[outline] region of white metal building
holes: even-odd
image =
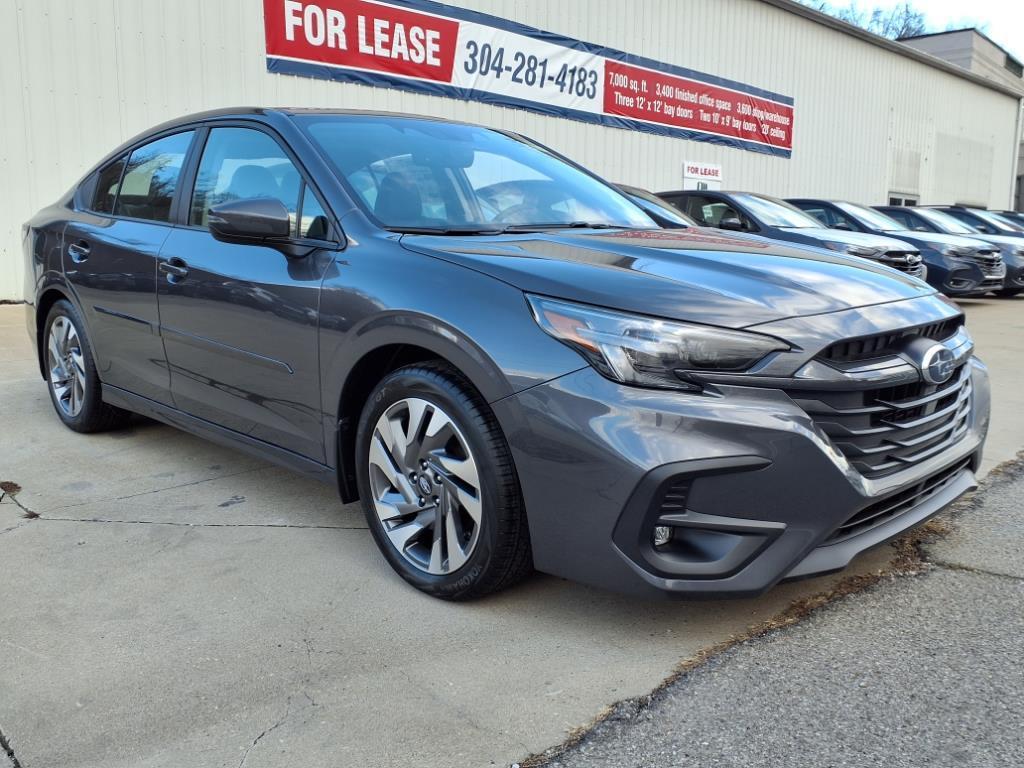
[[[264,12],[277,14],[288,0],[0,0],[0,300],[22,296],[20,224],[71,186],[89,166],[121,141],[172,116],[227,105],[337,106],[422,113],[472,121],[522,132],[567,154],[609,178],[657,190],[682,187],[684,164],[718,165],[724,186],[784,195],[835,196],[877,205],[895,197],[927,203],[968,200],[994,207],[1010,206],[1021,117],[1020,99],[1008,89],[918,51],[867,34],[787,0],[457,0],[450,4],[574,39],[790,97],[794,108],[790,157],[546,114],[526,109],[398,89],[269,72]],[[323,0],[324,8],[366,7],[364,0]],[[417,0],[395,0],[398,5],[416,8]]]

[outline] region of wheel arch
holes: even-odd
[[[50,284],[41,291],[37,299],[35,308],[36,346],[37,363],[41,377],[46,378],[46,372],[44,362],[43,346],[45,341],[45,322],[53,306],[60,300],[67,300],[77,307],[77,303],[71,294],[61,284]]]
[[[432,318],[402,316],[397,323],[379,324],[360,333],[352,350],[338,350],[333,364],[324,367],[331,372],[326,380],[336,384],[333,388],[325,389],[324,405],[334,409],[328,429],[332,429],[333,437],[328,443],[334,449],[333,463],[337,470],[339,492],[343,501],[349,503],[358,499],[355,475],[355,438],[359,419],[368,396],[379,382],[390,373],[406,365],[433,360],[444,362],[460,373],[480,394],[485,402],[490,403],[513,393],[513,388],[498,365],[474,343],[450,327]]]

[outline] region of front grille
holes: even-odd
[[[805,410],[856,470],[868,478],[884,476],[916,464],[941,452],[967,434],[972,392],[970,365],[960,365],[948,382],[938,385],[920,382],[873,389],[837,392],[829,391],[794,391],[789,393],[796,403]]]
[[[925,479],[913,486],[872,504],[854,514],[829,536],[823,544],[831,544],[865,532],[905,513],[916,507],[951,484],[959,474],[970,466],[972,459],[965,459]]]
[[[902,346],[912,338],[919,337],[932,339],[936,341],[943,341],[954,335],[964,321],[962,314],[951,318],[924,326],[899,330],[894,332],[851,339],[833,344],[818,355],[819,359],[834,362],[854,362],[897,354]]]
[[[917,251],[909,251],[889,250],[882,256],[880,261],[885,265],[915,277],[923,277],[925,273],[925,267]],[[912,265],[908,263],[908,257],[916,256],[916,264]]]
[[[1005,274],[1002,257],[998,252],[983,250],[974,252],[971,258],[981,269],[986,278],[1002,278]]]

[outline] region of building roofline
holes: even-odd
[[[896,54],[910,59],[1018,100],[1023,99],[1020,92],[958,66],[899,42],[885,38],[802,4],[794,0],[761,0],[762,2],[863,41]]]
[[[990,37],[983,31],[979,28],[975,26],[971,26],[943,31],[927,33],[900,38],[900,41],[915,40],[925,38],[937,37],[964,32],[972,32],[987,41],[1003,53],[1007,58],[1021,65],[1021,61],[1004,47]]]

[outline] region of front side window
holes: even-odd
[[[96,177],[96,181],[91,200],[88,206],[90,210],[100,213],[112,214],[114,210],[118,189],[125,164],[126,157],[121,157],[101,170]]]
[[[198,170],[190,207],[189,224],[207,227],[210,209],[218,204],[241,199],[270,197],[281,201],[289,212],[294,234],[303,185],[302,176],[277,142],[269,135],[256,129],[232,127],[213,128],[206,142]]]
[[[653,222],[640,208],[621,193],[538,146],[493,130],[479,127],[410,118],[364,115],[313,115],[296,118],[367,211],[386,228],[439,231],[503,228],[507,226],[552,227],[583,225],[653,228]]]
[[[138,148],[129,155],[114,205],[114,215],[160,222],[169,222],[171,207],[185,157],[195,132],[187,131],[162,138]],[[102,174],[96,189],[98,195],[104,194]]]
[[[907,230],[927,231],[927,227],[913,219],[910,215],[898,210],[888,210],[886,215],[898,222]]]

